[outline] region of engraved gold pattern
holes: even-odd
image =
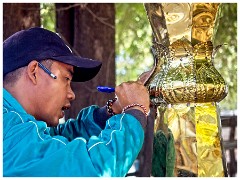
[[[155,63],[151,75],[145,84],[149,91],[151,103],[157,107],[157,115],[155,121],[154,131],[162,130],[167,137],[168,135],[168,127],[174,135],[176,156],[175,171],[175,176],[223,177],[221,176],[227,176],[227,172],[224,152],[221,139],[221,127],[217,102],[221,101],[227,94],[227,85],[222,77],[215,68],[213,64],[213,60],[216,53],[220,46],[214,47],[212,43],[214,39],[218,24],[218,18],[221,7],[219,3],[148,3],[144,4],[150,24],[152,28],[154,36],[154,42],[152,47]]]

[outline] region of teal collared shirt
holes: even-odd
[[[107,120],[105,128],[101,129],[95,122],[93,114],[94,110],[100,108],[96,106],[91,106],[80,111],[76,119],[70,119],[65,123],[54,128],[47,127],[46,123],[40,120],[36,120],[34,117],[27,113],[15,98],[5,89],[3,89],[3,176],[32,177],[75,177],[79,176],[84,177],[109,176],[125,176],[136,158],[142,146],[144,138],[144,132],[140,122],[133,116],[125,113],[113,116]]]

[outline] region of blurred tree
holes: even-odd
[[[143,4],[116,3],[115,5],[116,9],[116,32],[115,36],[116,42],[116,67],[117,71],[116,72],[117,80],[116,84],[120,84],[122,82],[130,80],[136,80],[139,75],[143,72],[149,70],[152,66],[154,61],[151,53],[150,48],[152,44],[152,31],[147,18],[145,10]]]
[[[227,83],[228,85],[228,94],[220,103],[220,108],[224,110],[236,110],[237,108],[237,3],[224,3],[222,7],[222,14],[219,23],[218,32],[217,30],[216,37],[214,43],[215,46],[221,44],[227,44],[223,46],[222,46],[216,56],[214,62],[215,67],[216,67]]]
[[[115,46],[114,42],[115,28],[114,19],[115,21],[115,11],[114,4],[103,4],[99,3],[81,4],[71,4],[66,3],[62,4],[56,4],[57,26],[57,32],[65,39],[67,43],[74,53],[81,56],[99,60],[103,62],[102,67],[98,75],[93,79],[87,82],[81,83],[72,83],[72,87],[74,91],[76,96],[76,100],[72,104],[71,108],[67,114],[67,118],[76,116],[80,109],[92,104],[96,104],[102,106],[107,102],[107,100],[114,97],[114,94],[110,94],[102,93],[97,92],[96,87],[100,85],[115,86]]]
[[[36,26],[40,26],[40,4],[38,3],[3,3],[3,40],[4,40],[11,35],[18,31],[32,27]]]
[[[55,4],[56,8],[56,17],[57,21],[56,22],[56,30],[67,43],[71,46],[73,46],[74,40],[74,9],[73,5],[75,4],[67,3],[57,3]],[[62,20],[64,21],[61,21]]]
[[[55,29],[56,19],[55,8],[55,4],[53,3],[41,3],[40,5],[41,9],[40,11],[41,19],[41,23],[42,27],[44,27],[46,29],[50,30],[54,32],[56,31]]]

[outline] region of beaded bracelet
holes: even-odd
[[[143,105],[137,103],[133,103],[133,104],[128,105],[123,108],[122,113],[126,111],[128,109],[132,107],[137,106],[141,107],[143,110],[145,115],[148,116],[149,112],[148,114],[146,107]]]
[[[116,98],[112,99],[107,101],[107,106],[106,107],[107,111],[111,116],[115,115],[115,114],[112,108],[113,103],[118,99]]]

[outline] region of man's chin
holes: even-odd
[[[56,127],[59,123],[59,119],[55,117],[56,118],[52,118],[52,121],[48,121],[50,120],[46,121],[48,122],[44,121],[46,122],[48,127]]]

